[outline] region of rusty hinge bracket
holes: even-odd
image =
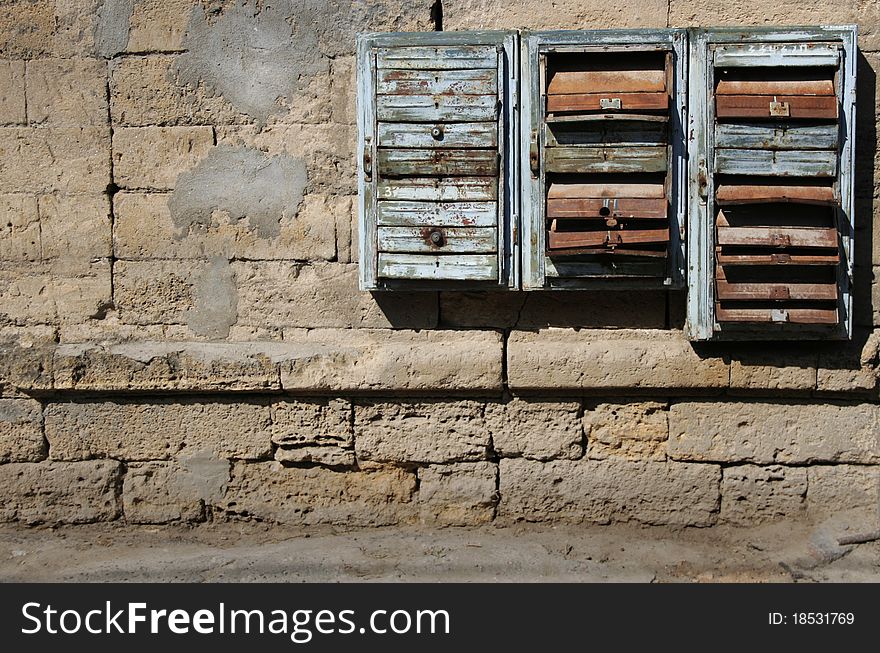
[[[529,158],[531,171],[534,178],[538,178],[540,171],[538,141],[538,131],[534,128],[531,132],[530,141],[530,147]]]
[[[778,264],[786,264],[791,262],[791,258],[790,254],[786,253],[772,253],[771,256],[771,262]]]
[[[770,290],[770,299],[775,300],[790,300],[790,289],[786,286],[773,286]]]
[[[365,181],[370,182],[372,181],[373,173],[373,163],[371,138],[366,136],[365,140],[363,154],[363,166]]]
[[[621,98],[601,98],[599,103],[601,109],[611,109],[620,110],[622,106]]]
[[[789,235],[785,234],[775,233],[771,233],[769,239],[772,246],[781,247],[789,247],[791,244],[791,239]]]
[[[699,161],[698,184],[698,190],[700,197],[705,201],[708,197],[708,173],[705,159],[701,158]]]
[[[779,102],[775,100],[769,103],[769,115],[775,117],[790,117],[790,106],[788,102]]]

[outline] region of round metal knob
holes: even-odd
[[[436,140],[440,140],[443,138],[444,132],[443,128],[440,126],[436,126],[432,128],[431,133],[432,137]]]
[[[443,236],[441,232],[437,231],[432,231],[429,236],[431,243],[438,246],[442,244],[443,240]]]

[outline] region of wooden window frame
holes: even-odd
[[[517,174],[518,118],[519,34],[515,31],[476,31],[470,32],[380,33],[359,34],[357,38],[357,114],[359,265],[359,285],[361,290],[505,290],[518,288],[520,255],[517,242],[519,195],[519,178]],[[377,170],[376,48],[450,46],[495,46],[500,54],[498,91],[501,108],[498,116],[499,152],[497,244],[498,270],[497,278],[490,281],[456,280],[384,279],[378,277],[378,257],[377,174],[370,174],[370,168]]]
[[[684,129],[687,119],[688,62],[687,29],[640,29],[636,30],[588,30],[523,32],[521,38],[521,85],[520,170],[522,194],[522,286],[525,290],[603,288],[610,289],[658,289],[681,288],[685,285],[685,220],[687,204],[686,161]],[[668,166],[670,179],[669,199],[671,207],[669,211],[670,244],[665,277],[600,276],[556,277],[547,274],[548,259],[546,255],[546,205],[544,195],[546,185],[545,156],[539,156],[539,172],[536,178],[532,173],[530,150],[535,147],[541,154],[545,106],[542,86],[541,55],[550,52],[562,52],[567,50],[576,52],[653,51],[669,51],[673,56],[674,103],[670,108],[671,127],[670,132],[671,156]]]
[[[850,339],[852,334],[852,294],[854,214],[855,101],[857,54],[855,25],[793,28],[723,28],[690,30],[690,50],[691,70],[689,78],[690,118],[688,125],[689,176],[688,251],[689,286],[685,332],[690,340],[819,340]],[[839,156],[835,186],[840,203],[836,213],[841,244],[837,278],[839,323],[831,327],[785,323],[721,325],[715,319],[714,279],[715,275],[715,161],[714,129],[715,115],[713,47],[728,44],[750,44],[759,50],[763,45],[784,44],[813,44],[830,43],[839,48],[840,62],[837,90],[839,105]]]

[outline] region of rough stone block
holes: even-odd
[[[56,331],[54,327],[47,326],[27,327],[0,327],[0,384],[5,384],[16,396],[22,390],[46,390],[52,388],[52,359],[55,346]]]
[[[125,259],[186,258],[239,258],[253,260],[332,260],[336,254],[334,221],[340,216],[347,222],[352,218],[351,198],[316,195],[305,196],[298,210],[289,215],[277,215],[279,227],[277,236],[267,237],[246,221],[235,221],[222,211],[213,212],[209,224],[198,223],[188,224],[180,220],[175,221],[169,208],[170,193],[150,193],[122,192],[114,196],[115,234],[117,256]]]
[[[319,39],[319,46],[322,52],[335,57],[354,54],[355,34],[365,32],[430,31],[436,28],[432,13],[434,0],[386,0],[381,3],[362,1],[353,2],[344,0],[319,0],[312,5],[318,9],[314,19]]]
[[[354,413],[355,447],[359,459],[383,462],[410,463],[441,463],[482,460],[487,457],[490,438],[482,403],[473,401],[435,401],[414,403],[407,402],[356,404]]]
[[[499,29],[512,28],[543,29],[581,29],[643,27],[666,27],[667,2],[663,0],[643,0],[636,6],[624,0],[612,0],[604,2],[585,2],[581,0],[558,0],[550,6],[540,0],[443,0],[443,29],[448,30]]]
[[[203,264],[199,262],[166,260],[150,262],[118,261],[115,267],[115,299],[120,318],[124,323],[135,324],[186,324],[189,312],[193,309],[195,302],[195,285]]]
[[[0,265],[0,323],[20,325],[71,323],[80,322],[102,314],[111,303],[110,264],[106,261],[100,260],[93,263],[51,266],[43,265],[30,265],[11,269]]]
[[[485,462],[459,463],[451,465],[434,465],[418,470],[419,486],[418,498],[421,522],[433,525],[463,526],[484,524],[492,521],[498,500],[497,483],[498,468],[495,463]]]
[[[878,376],[877,364],[880,357],[880,333],[872,333],[862,342],[856,337],[853,342],[841,346],[836,342],[833,347],[819,351],[817,375],[817,392],[838,395],[851,394],[876,395]]]
[[[20,521],[29,524],[75,524],[114,520],[121,514],[117,489],[120,483],[121,465],[115,461],[89,461],[73,463],[44,462],[40,463],[12,463],[0,466],[0,496],[4,497],[0,505],[0,522]]]
[[[47,450],[42,431],[42,410],[39,402],[29,399],[0,399],[0,463],[19,462],[35,462],[45,459]]]
[[[26,122],[25,76],[25,63],[21,61],[0,61],[0,125],[9,125],[22,124]]]
[[[806,468],[797,467],[741,465],[722,469],[720,521],[741,525],[756,525],[766,521],[797,518],[804,508],[804,501],[808,485]]]
[[[580,420],[581,408],[580,402],[554,402],[546,400],[516,398],[506,404],[490,403],[485,408],[486,421],[491,433],[493,447],[496,453],[504,457],[522,456],[539,460],[548,460],[557,458],[576,459],[583,455],[583,431]]]
[[[237,262],[232,265],[235,271],[239,294],[238,309],[240,323],[253,325],[270,324],[287,327],[318,328],[434,328],[437,323],[437,302],[434,293],[366,293],[358,290],[358,273],[356,265],[333,263],[299,266],[288,263],[267,263]]]
[[[54,1],[50,0],[37,1],[29,0],[12,0],[0,4],[0,50],[4,57],[31,58],[50,54],[55,28]]]
[[[241,113],[220,97],[208,97],[203,87],[193,88],[176,82],[175,57],[166,55],[152,55],[150,56],[124,57],[114,60],[111,65],[110,104],[114,124],[128,126],[151,126],[233,124],[249,121],[249,117]]]
[[[122,495],[125,518],[128,523],[143,524],[167,523],[180,521],[191,522],[204,520],[204,504],[197,487],[186,469],[172,463],[151,462],[129,466],[124,478]],[[226,468],[226,480],[228,481],[229,463],[224,461]]]
[[[555,329],[551,328],[533,332],[512,332],[508,340],[507,357],[509,384],[512,390],[533,391],[552,389],[558,390],[605,391],[635,391],[681,389],[708,391],[727,387],[729,379],[728,366],[722,358],[696,350],[679,332],[622,330],[618,331]]]
[[[817,365],[818,356],[815,351],[805,351],[801,348],[793,349],[778,345],[770,349],[759,349],[753,346],[736,350],[732,356],[730,374],[730,386],[732,390],[760,394],[776,394],[782,392],[788,394],[809,394],[816,387]]]
[[[128,36],[125,51],[139,53],[163,51],[164,52],[183,50],[183,40],[195,0],[139,0],[133,4],[129,22]]]
[[[733,402],[683,402],[673,404],[670,409],[670,435],[668,455],[675,460],[726,462],[749,462],[758,464],[832,462],[880,463],[880,407],[870,404],[837,404]]]
[[[282,124],[274,123],[260,129],[253,125],[229,126],[217,126],[216,131],[218,144],[235,149],[241,148],[261,151],[271,157],[284,155],[305,161],[309,184],[308,189],[310,193],[347,195],[352,196],[357,194],[356,130],[352,125],[336,124]]]
[[[671,0],[669,6],[669,25],[676,27],[699,26],[766,26],[844,24],[855,20],[855,0],[831,0],[821,3],[805,4],[796,0],[777,0],[773,2],[756,2],[752,0],[708,0],[699,4],[681,0]]]
[[[58,390],[109,391],[113,392],[169,390],[182,391],[263,391],[279,389],[279,374],[274,359],[279,353],[276,343],[221,343],[211,342],[136,341],[120,343],[69,343],[58,346],[52,355],[53,385]],[[43,377],[37,377],[34,382],[40,382]]]
[[[271,422],[269,405],[262,403],[248,403],[240,401],[209,402],[154,399],[148,401],[103,401],[50,403],[45,410],[45,425],[51,459],[57,460],[77,460],[106,457],[129,461],[167,460],[182,455],[204,452],[211,452],[219,457],[250,460],[269,457],[271,450]]]
[[[880,6],[872,0],[856,0],[856,14],[852,22],[857,23],[859,28],[859,33],[858,38],[859,46],[862,50],[875,52],[880,50]]]
[[[806,469],[808,486],[806,498],[808,511],[814,515],[833,515],[849,509],[867,509],[877,511],[880,515],[880,467],[857,465],[814,465]]]
[[[584,414],[584,427],[588,444],[587,451],[588,457],[596,459],[619,457],[631,460],[665,460],[668,435],[668,404],[663,402],[647,401],[629,402],[622,401],[613,403],[604,403],[588,406]]]
[[[214,517],[224,514],[230,518],[255,519],[290,524],[342,524],[348,526],[377,526],[414,522],[416,517],[414,496],[416,489],[415,474],[396,468],[380,468],[367,471],[349,471],[339,472],[317,467],[305,468],[287,468],[276,462],[251,464],[236,462],[233,467],[231,480],[225,497],[214,504]]]
[[[444,394],[501,393],[501,342],[499,334],[492,332],[425,332],[358,329],[312,329],[285,333],[285,342],[259,341],[204,342],[165,340],[136,340],[125,342],[67,342],[51,348],[49,369],[54,371],[47,386],[62,390],[118,391],[135,390],[263,391],[282,388],[316,394],[381,392],[437,393],[440,388]],[[34,374],[31,383],[46,383],[44,373]],[[28,369],[14,374],[24,377],[30,376]]]
[[[0,192],[24,192],[35,193],[56,191],[70,193],[102,193],[110,182],[110,130],[104,127],[63,128],[21,127],[0,127]]]
[[[336,260],[341,263],[356,263],[358,259],[357,251],[359,246],[357,238],[357,213],[358,201],[356,197],[339,199],[350,199],[348,213],[334,210],[336,245]]]
[[[29,262],[38,261],[41,257],[41,242],[40,223],[36,196],[21,194],[1,194],[0,199],[0,261]]]
[[[874,511],[880,515],[880,467],[864,465],[814,465],[807,468],[807,510],[814,515],[834,515],[846,510],[861,508]]]
[[[666,524],[684,526],[707,526],[715,523],[719,507],[721,472],[719,466],[658,462],[634,462],[611,459],[599,461],[594,460],[537,462],[523,459],[501,459],[499,472],[501,500],[498,509],[498,516],[509,520],[586,522],[603,523],[622,521],[635,521],[648,524]]]
[[[356,459],[354,450],[335,446],[279,446],[275,452],[275,460],[280,462],[302,464],[315,464],[330,467],[351,467],[355,465]]]
[[[328,466],[353,466],[355,462],[352,422],[352,402],[341,400],[305,399],[278,401],[272,405],[273,417],[273,430],[272,441],[278,446],[274,458],[282,462],[322,464]]]
[[[102,126],[108,124],[107,81],[107,63],[97,59],[54,59],[28,61],[26,71],[27,101],[27,118],[30,123],[64,127]]]
[[[278,357],[281,369],[281,385],[285,390],[315,393],[328,392],[349,392],[360,393],[398,391],[421,393],[466,393],[501,394],[502,343],[500,333],[485,331],[423,331],[356,329],[314,329],[307,331],[285,332],[285,353]]]
[[[234,271],[225,258],[208,261],[117,262],[114,271],[115,303],[122,321],[131,324],[186,324],[195,334],[219,339],[228,337],[231,326],[238,320],[238,296]]]
[[[81,261],[112,256],[112,232],[110,202],[106,195],[80,195],[72,196],[55,194],[40,196],[39,202],[41,255],[45,259],[72,259]]]
[[[317,446],[328,445],[347,447],[353,446],[352,405],[350,401],[342,399],[315,399],[302,398],[277,401],[272,404],[272,440],[275,444],[288,446],[311,445]]]
[[[214,144],[213,130],[209,127],[147,127],[131,128],[124,127],[113,130],[113,171],[114,181],[119,187],[129,189],[174,189],[179,174],[191,168],[209,153]]]
[[[533,293],[462,292],[440,293],[440,315],[442,325],[456,327],[493,327],[500,328],[539,329],[549,327],[663,329],[666,317],[666,299],[664,293],[591,292],[571,291],[546,291]]]
[[[332,119],[333,123],[356,124],[357,119],[356,112],[356,94],[351,91],[356,88],[356,65],[354,57],[338,57],[331,62],[331,93]]]

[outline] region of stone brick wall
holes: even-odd
[[[0,520],[27,523],[158,523],[237,519],[304,524],[382,525],[408,523],[456,525],[525,521],[614,522],[681,525],[752,524],[783,518],[816,519],[846,509],[876,510],[880,504],[880,347],[879,218],[876,70],[880,67],[880,12],[874,0],[834,0],[813,4],[784,0],[685,1],[385,0],[378,2],[327,0],[13,0],[0,4]],[[410,293],[373,296],[356,290],[354,34],[363,31],[499,28],[589,28],[748,24],[812,24],[856,22],[860,27],[855,338],[852,343],[728,344],[692,345],[682,337],[683,295],[673,292]]]

